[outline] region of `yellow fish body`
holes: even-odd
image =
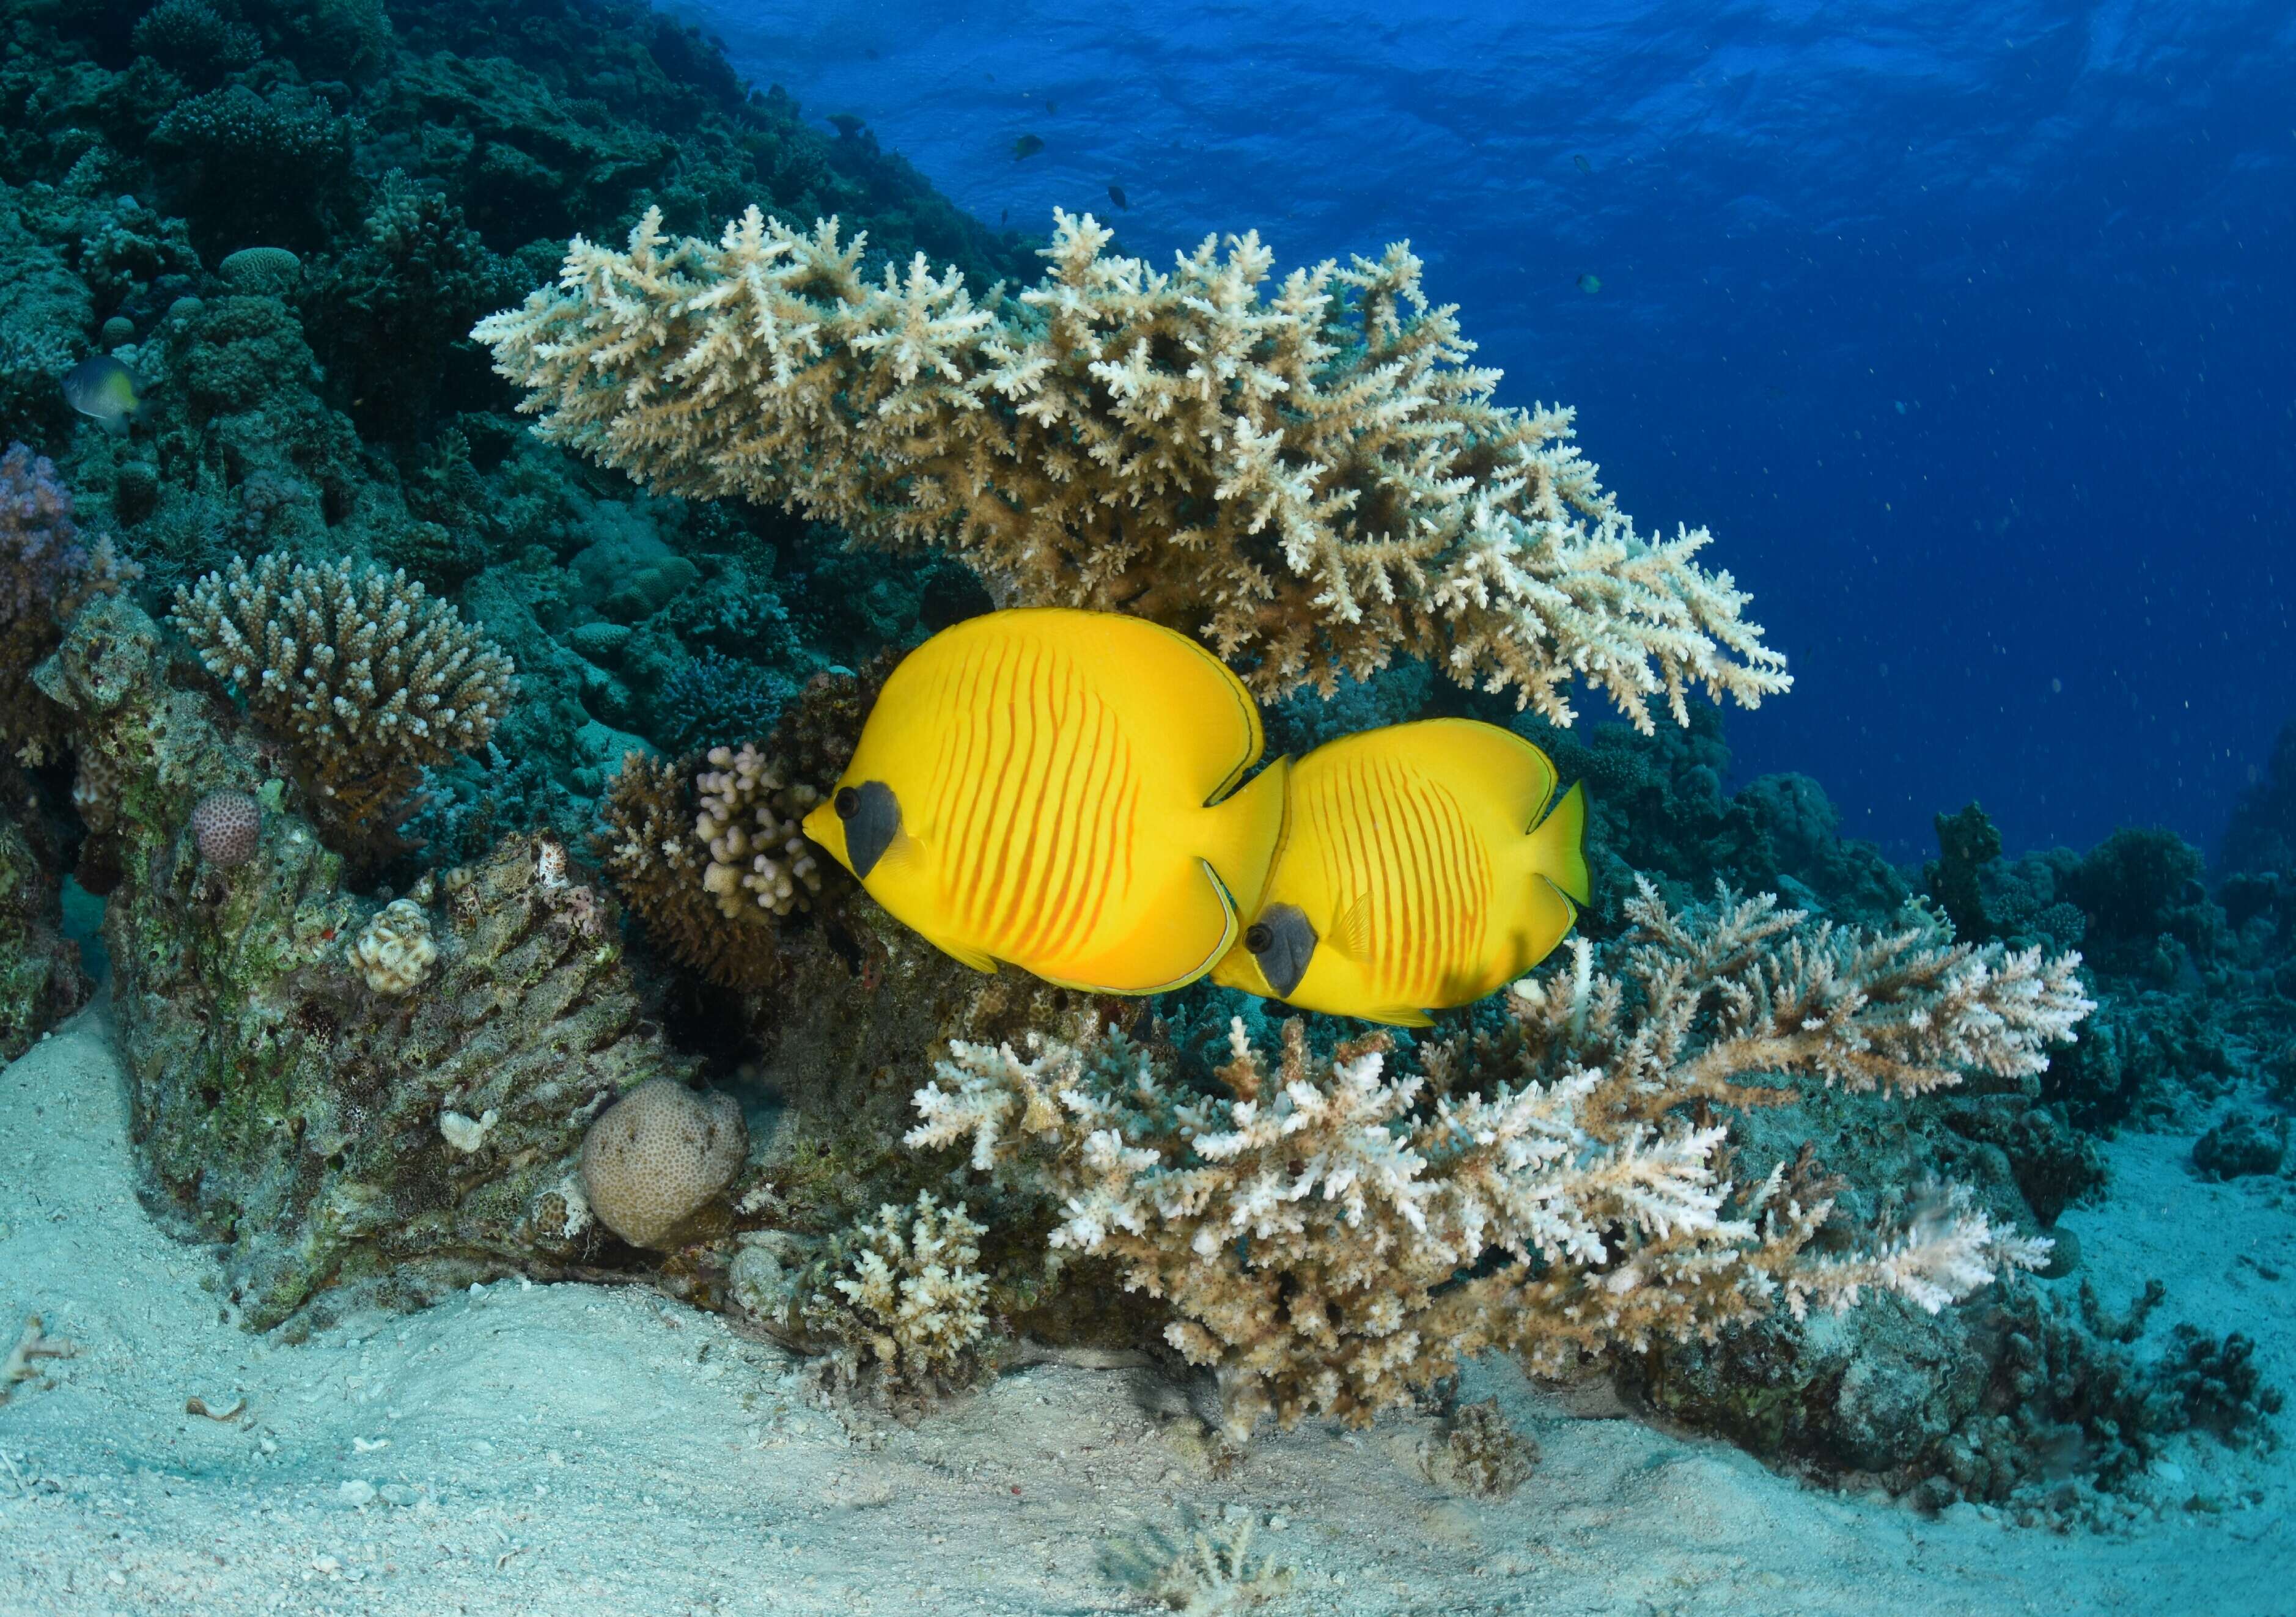
[[[1518,976],[1558,945],[1589,893],[1582,845],[1586,802],[1577,785],[1548,815],[1557,772],[1543,751],[1512,732],[1472,720],[1438,719],[1369,731],[1322,746],[1296,762],[1290,773],[1290,815],[1261,902],[1245,933],[1212,974],[1215,981],[1308,1009],[1396,1025],[1426,1025],[1426,1010],[1470,1003]]]
[[[944,630],[904,659],[885,683],[837,790],[805,820],[805,831],[848,868],[887,910],[949,954],[985,972],[1003,960],[1061,984],[1126,994],[1158,992],[1194,981],[1225,955],[1239,929],[1238,912],[1256,910],[1284,815],[1286,759],[1236,790],[1264,747],[1259,713],[1242,682],[1203,647],[1159,625],[1119,615],[1040,608],[993,613]]]

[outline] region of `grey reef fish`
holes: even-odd
[[[127,365],[109,355],[94,356],[80,363],[62,377],[62,385],[65,398],[72,409],[97,421],[107,431],[122,435],[144,407],[135,378]]]

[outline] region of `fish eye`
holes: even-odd
[[[1255,955],[1266,952],[1275,942],[1274,931],[1265,923],[1254,923],[1245,932],[1243,941],[1248,951]]]
[[[841,821],[850,821],[859,810],[859,795],[850,787],[839,789],[834,796],[833,804],[836,814]]]

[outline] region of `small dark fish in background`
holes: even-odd
[[[1581,274],[1577,280],[1576,284],[1578,290],[1587,294],[1592,295],[1600,292],[1603,284],[1598,276],[1590,272]]]
[[[865,126],[865,120],[859,117],[849,113],[839,113],[829,116],[828,120],[841,138],[850,139],[856,136]]]
[[[97,421],[108,432],[123,435],[144,407],[134,375],[122,362],[106,354],[83,361],[61,379],[64,397],[72,409]]]
[[[1045,150],[1046,143],[1034,133],[1022,134],[1013,141],[1012,149],[1014,161],[1023,160]]]
[[[1574,154],[1572,160],[1578,170],[1584,175],[1590,175],[1594,171],[1588,159],[1584,154]]]
[[[1045,103],[1045,109],[1048,114],[1057,114],[1057,102],[1048,98]]]
[[[1123,187],[1111,181],[1107,187],[1108,195],[1112,204],[1119,209],[1128,210],[1128,200]]]

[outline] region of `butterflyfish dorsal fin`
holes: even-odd
[[[1062,642],[1088,666],[1122,669],[1123,677],[1111,690],[1128,707],[1128,727],[1160,769],[1168,769],[1191,796],[1208,805],[1229,795],[1264,751],[1264,731],[1257,704],[1239,677],[1205,647],[1185,635],[1143,619],[1119,615],[1047,608],[1013,615],[1041,618],[1028,627]]]
[[[1557,772],[1548,757],[1535,743],[1498,726],[1470,719],[1439,718],[1395,728],[1409,731],[1412,749],[1439,760],[1439,774],[1461,797],[1493,803],[1509,823],[1527,833],[1539,822],[1557,784]]]

